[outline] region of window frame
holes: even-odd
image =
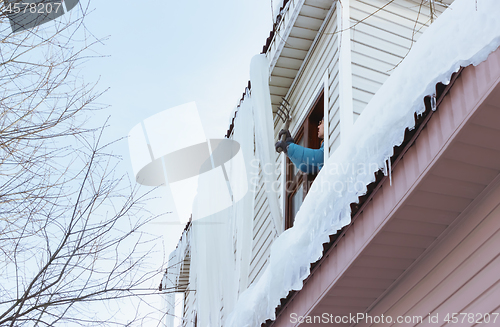
[[[294,165],[286,155],[285,162],[285,214],[284,216],[285,230],[293,226],[295,220],[295,216],[292,216],[293,208],[293,197],[301,186],[303,189],[303,196],[302,201],[304,200],[317,174],[306,174],[297,169],[298,171],[294,176]],[[321,140],[317,137],[318,125],[321,118],[324,117],[324,107],[325,103],[324,99],[326,90],[322,89],[313,103],[310,107],[301,125],[293,136],[297,143],[304,138],[304,147],[319,149],[321,144]],[[325,129],[325,135],[327,132]]]

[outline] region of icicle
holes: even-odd
[[[434,93],[431,97],[430,101],[431,103],[431,107],[432,111],[436,111],[437,107],[436,95]]]
[[[390,158],[386,161],[388,161],[388,172],[389,174],[390,186],[392,186],[392,171],[391,162]]]

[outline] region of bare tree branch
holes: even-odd
[[[88,31],[83,21],[90,11],[87,3],[54,21],[13,34],[6,19],[6,1],[0,5],[0,92],[0,241],[2,245],[0,253],[0,326],[53,326],[57,324],[90,325],[138,325],[145,321],[139,312],[122,320],[116,313],[103,310],[113,301],[135,298],[144,304],[144,297],[158,295],[158,289],[148,287],[161,272],[148,264],[148,258],[153,250],[153,238],[142,231],[144,225],[155,218],[144,208],[148,195],[140,195],[124,177],[116,175],[119,158],[107,152],[114,143],[101,145],[105,126],[89,127],[89,117],[92,112],[102,108],[95,103],[102,93],[95,84],[84,83],[79,73],[82,63],[94,56],[90,49],[94,44],[103,42]]]

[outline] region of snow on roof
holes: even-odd
[[[414,114],[424,112],[423,98],[433,94],[436,83],[448,84],[452,73],[470,64],[477,65],[500,46],[500,0],[456,0],[424,33],[408,55],[372,99],[356,122],[350,135],[343,137],[345,141],[329,159],[317,177],[297,216],[294,227],[281,234],[272,245],[269,263],[260,279],[241,294],[233,312],[228,317],[226,326],[258,326],[266,320],[275,318],[275,309],[290,290],[300,290],[304,279],[309,275],[310,264],[318,260],[322,254],[322,244],[329,241],[329,236],[350,222],[350,204],[357,202],[359,197],[366,193],[366,186],[375,180],[374,173],[380,169],[385,169],[385,162],[392,156],[394,147],[402,143],[406,128],[414,128]]]

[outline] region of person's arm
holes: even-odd
[[[287,154],[290,159],[298,169],[307,174],[314,173],[318,172],[322,167],[324,163],[324,150],[323,145],[318,149],[312,149],[303,147],[293,143],[289,143],[287,150]]]

